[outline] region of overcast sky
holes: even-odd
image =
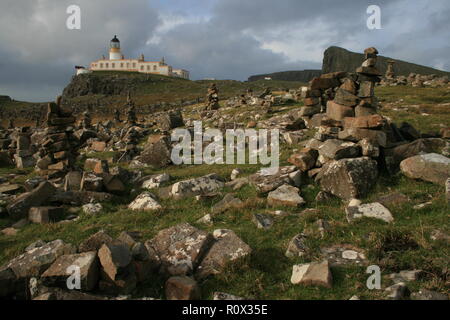
[[[250,75],[288,70],[321,69],[324,49],[334,44],[359,53],[369,46],[376,46],[381,54],[387,56],[450,71],[450,0],[230,0],[14,0],[0,0],[0,95],[9,95],[18,100],[35,101],[46,101],[54,99],[70,81],[75,65],[88,65],[92,61],[108,54],[109,41],[116,33],[120,39],[124,56],[136,58],[143,52],[147,60],[159,60],[163,55],[172,66],[190,70],[192,79],[212,78],[246,80]],[[66,8],[73,3],[81,7],[81,30],[67,30],[66,25]],[[369,30],[366,25],[368,5],[380,5],[382,30]]]

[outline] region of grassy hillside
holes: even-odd
[[[0,236],[0,264],[21,253],[26,246],[38,239],[49,241],[59,238],[77,245],[84,239],[102,229],[115,237],[122,231],[140,231],[145,239],[150,239],[160,230],[182,222],[188,222],[201,229],[210,231],[221,228],[232,229],[253,249],[252,256],[237,264],[231,265],[221,274],[200,282],[204,299],[211,299],[214,291],[220,291],[255,299],[347,299],[356,294],[362,299],[383,298],[383,291],[367,289],[365,267],[357,266],[332,267],[333,289],[327,289],[291,285],[290,278],[293,264],[321,259],[320,249],[340,244],[349,244],[364,250],[370,263],[380,266],[383,274],[382,287],[392,285],[386,275],[403,270],[421,269],[425,273],[420,280],[407,284],[411,291],[426,288],[448,293],[449,246],[447,242],[430,240],[430,234],[438,228],[445,233],[450,233],[448,208],[443,186],[408,179],[399,174],[392,176],[382,175],[375,188],[362,202],[371,202],[384,195],[400,192],[409,197],[411,201],[390,208],[395,220],[391,225],[372,219],[365,219],[349,224],[345,216],[345,204],[337,199],[319,205],[314,200],[320,188],[312,183],[302,188],[301,193],[307,203],[305,207],[297,209],[280,207],[273,209],[268,207],[265,200],[251,185],[233,193],[245,202],[244,208],[231,210],[213,217],[214,225],[208,226],[197,223],[198,219],[211,212],[211,206],[221,200],[223,195],[233,190],[224,189],[221,195],[205,201],[197,201],[192,198],[179,201],[167,200],[160,201],[164,209],[156,212],[134,212],[127,209],[127,205],[136,196],[137,192],[113,202],[104,204],[104,212],[95,216],[88,216],[77,210],[82,219],[68,224],[28,225],[14,237]],[[437,130],[441,125],[450,125],[449,106],[435,104],[450,104],[450,97],[447,89],[390,87],[377,89],[377,96],[384,102],[381,112],[396,121],[409,121],[422,131]],[[195,166],[173,166],[163,170],[143,169],[145,174],[167,172],[175,179],[171,183],[193,177],[197,177],[214,172],[227,178],[235,167],[241,168],[244,176],[256,172],[260,167],[247,165],[199,165]],[[308,233],[307,245],[310,250],[305,257],[291,259],[284,256],[289,239],[302,232]],[[268,230],[257,229],[252,220],[252,214],[270,212],[278,208],[290,214],[276,218],[273,227]],[[140,288],[136,295],[164,298],[164,279],[156,277]],[[176,81],[180,91],[197,86],[200,93],[209,82]],[[15,182],[21,183],[33,174],[28,170],[0,169],[0,176],[12,172],[20,173]],[[217,81],[222,91],[242,90],[246,84],[234,82]],[[316,222],[319,218],[329,222],[330,228],[323,238],[318,234]],[[168,80],[153,86],[153,94],[162,95],[165,90],[169,91]],[[282,146],[282,165],[286,163],[287,158],[297,146]],[[0,218],[0,229],[7,227],[13,222],[6,218]],[[414,205],[431,202],[427,207],[417,210]],[[140,92],[145,93],[153,85],[145,84]],[[105,155],[99,153],[88,156],[100,158]],[[185,111],[196,110],[196,106],[190,106]],[[243,108],[235,109],[236,114],[242,113]]]

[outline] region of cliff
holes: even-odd
[[[327,73],[341,71],[354,72],[361,65],[364,60],[364,54],[355,53],[339,47],[332,46],[327,49],[324,54],[322,70],[323,73]],[[450,75],[450,73],[432,68],[387,57],[378,56],[377,68],[384,74],[387,68],[387,63],[390,59],[396,61],[394,68],[395,75],[402,75],[407,76],[411,73],[423,74],[424,75],[434,74],[443,76]]]
[[[273,79],[271,80],[290,81],[296,81],[303,82],[307,83],[308,82],[315,77],[320,76],[322,70],[304,70],[302,71],[292,71],[278,72],[269,74],[265,74],[250,76],[247,81],[251,82],[260,80],[264,80],[267,76]]]

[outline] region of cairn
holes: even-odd
[[[394,60],[389,60],[387,70],[385,74],[385,78],[391,80],[395,78],[394,66],[395,62]]]
[[[12,166],[13,162],[12,158],[15,153],[15,149],[12,149],[11,146],[13,142],[8,131],[6,130],[0,130],[0,167],[7,166]]]
[[[76,150],[79,144],[78,139],[73,135],[75,120],[71,110],[66,110],[61,108],[61,97],[57,97],[56,103],[49,103],[46,120],[45,139],[39,151],[39,158],[36,164],[37,171],[42,175],[46,175],[50,178],[63,176],[74,167],[77,154]]]
[[[16,153],[14,157],[17,168],[25,168],[32,167],[36,164],[36,160],[33,156],[31,141],[31,133],[29,127],[23,127],[17,135],[16,140]]]
[[[217,88],[215,83],[213,83],[208,89],[206,100],[208,104],[207,105],[206,110],[216,110],[220,108],[219,102],[219,98],[218,94],[219,92]]]
[[[92,119],[89,111],[85,111],[84,113],[83,111],[82,118],[80,124],[80,129],[86,129],[88,130],[92,128]]]
[[[127,117],[126,124],[130,126],[135,126],[137,122],[137,119],[135,109],[135,105],[131,97],[130,91],[129,93],[128,91],[127,101],[126,108],[127,106],[127,111],[126,113]]]

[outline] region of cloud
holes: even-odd
[[[254,74],[287,70],[320,69],[324,50],[331,45],[341,46],[351,50],[360,52],[369,46],[376,46],[382,55],[450,70],[449,44],[450,40],[450,2],[446,0],[425,0],[421,1],[399,0],[335,0],[159,0],[79,0],[75,2],[82,8],[82,31],[73,31],[65,29],[66,9],[74,0],[1,0],[0,8],[0,94],[8,94],[17,99],[42,101],[52,99],[69,82],[75,64],[85,65],[107,53],[108,40],[116,33],[121,40],[124,53],[127,57],[136,57],[143,52],[148,59],[158,59],[165,55],[167,61],[174,66],[190,70],[192,78],[199,79],[206,77],[243,80]],[[368,30],[366,26],[367,15],[366,10],[370,4],[380,5],[382,15],[382,30]]]

